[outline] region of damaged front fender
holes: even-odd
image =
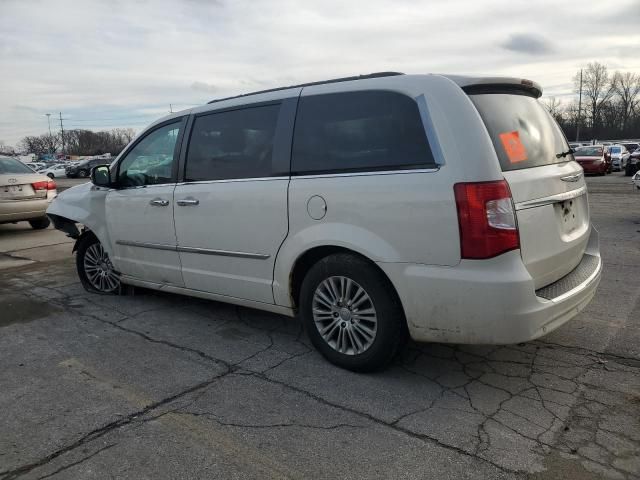
[[[109,189],[98,187],[90,183],[86,183],[71,188],[60,193],[51,203],[46,212],[56,229],[63,231],[72,238],[77,239],[83,234],[85,230],[90,230],[99,240],[109,255],[113,252],[110,238],[107,227],[105,207],[106,199]],[[79,223],[83,228],[78,228]]]

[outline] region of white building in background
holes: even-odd
[[[37,161],[37,155],[33,153],[29,153],[31,154],[21,155],[19,157],[20,161],[21,161],[24,163],[31,163]]]

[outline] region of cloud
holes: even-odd
[[[412,73],[488,74],[531,78],[558,95],[572,90],[570,83],[577,70],[592,60],[625,71],[640,72],[640,30],[601,27],[605,16],[620,10],[637,19],[639,0],[620,0],[617,11],[605,2],[539,0],[538,10],[553,9],[554,15],[543,18],[532,14],[531,1],[515,0],[506,8],[503,0],[302,0],[138,0],[134,1],[70,0],[0,0],[0,139],[14,145],[22,136],[43,133],[48,127],[45,113],[61,114],[70,121],[97,129],[123,125],[137,128],[171,110],[182,109],[218,98],[281,86],[378,71],[401,71]],[[567,28],[568,18],[578,28]]]
[[[198,81],[191,83],[191,88],[196,91],[211,93],[214,93],[220,90],[218,87],[212,84],[204,82]]]
[[[501,47],[507,50],[519,53],[522,53],[530,55],[542,55],[554,52],[554,50],[548,41],[547,41],[541,36],[533,34],[511,34],[508,39],[500,44]]]

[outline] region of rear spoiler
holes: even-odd
[[[539,98],[542,94],[542,92],[537,85],[532,82],[532,85],[521,84],[521,85],[507,83],[505,84],[490,84],[472,85],[463,87],[463,91],[470,95],[475,94],[480,94],[501,93],[530,96],[534,98]]]
[[[449,75],[442,75],[453,81],[468,94],[499,93],[503,93],[527,95],[538,99],[542,94],[542,89],[540,85],[533,81],[526,79],[511,77],[487,76],[489,77],[475,76]]]

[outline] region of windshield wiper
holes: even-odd
[[[570,147],[567,151],[556,154],[556,158],[562,158],[567,156],[567,155],[575,153],[575,151],[571,148]]]

